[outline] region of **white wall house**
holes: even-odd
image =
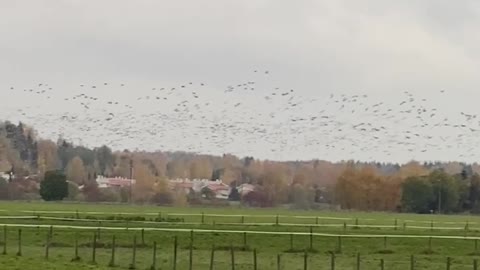
[[[231,190],[230,186],[224,184],[221,180],[199,179],[168,179],[168,184],[171,189],[176,189],[180,188],[184,189],[185,193],[188,194],[192,189],[194,192],[201,193],[202,189],[207,187],[214,192],[217,199],[228,199]]]
[[[10,174],[4,172],[0,172],[0,178],[2,178],[6,180],[9,180],[10,178]],[[12,176],[13,178],[13,175]]]
[[[97,184],[99,188],[122,187],[129,187],[133,185],[135,185],[136,181],[135,179],[131,179],[120,177],[110,177],[98,176],[96,180]]]

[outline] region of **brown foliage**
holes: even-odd
[[[354,165],[350,164],[339,178],[335,188],[336,201],[342,208],[346,209],[369,210],[390,211],[395,210],[399,203],[401,194],[400,191],[400,185],[401,181],[399,177],[386,177],[381,175],[372,167],[363,167],[357,170]]]

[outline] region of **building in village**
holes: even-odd
[[[0,172],[0,178],[2,178],[8,181],[10,181],[16,176],[12,173],[14,172]]]
[[[201,193],[206,187],[215,194],[215,199],[228,199],[231,189],[231,187],[220,180],[198,179],[168,179],[168,185],[171,190],[175,190],[182,189],[187,194],[191,193],[192,191],[196,193]]]
[[[245,183],[236,187],[241,197],[242,197],[251,192],[255,190],[255,186],[251,184]]]
[[[231,187],[223,182],[222,180],[198,179],[183,179],[180,178],[176,179],[171,179],[167,180],[169,190],[182,190],[186,194],[193,192],[200,194],[205,191],[204,189],[208,188],[214,194],[216,199],[227,200],[231,192]],[[135,179],[131,179],[120,177],[109,177],[99,176],[95,179],[99,188],[114,188],[129,187],[135,185],[136,181]],[[242,196],[254,190],[254,186],[250,184],[243,184],[237,187],[236,187],[240,195]]]
[[[8,180],[10,177],[10,175],[6,173],[2,172],[0,172],[0,178],[2,178],[6,180]]]
[[[136,183],[136,179],[131,179],[120,177],[111,177],[97,176],[96,181],[99,188],[110,188],[117,187],[115,188],[128,187],[132,186]]]

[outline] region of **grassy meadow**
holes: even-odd
[[[0,258],[1,269],[152,269],[154,246],[156,242],[155,269],[236,269],[293,269],[355,269],[360,261],[360,269],[389,269],[396,270],[411,269],[413,256],[413,269],[447,269],[447,260],[451,265],[449,269],[474,269],[474,260],[480,259],[480,217],[468,215],[423,215],[407,214],[321,211],[297,211],[282,209],[212,208],[185,208],[118,205],[58,203],[1,202],[0,207],[0,253],[7,251]],[[112,250],[114,246],[115,254],[112,267]],[[232,254],[236,265],[232,268]]]

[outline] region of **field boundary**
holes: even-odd
[[[329,233],[307,232],[268,231],[237,230],[200,229],[176,228],[163,228],[141,227],[121,227],[99,226],[58,225],[52,224],[0,224],[0,226],[10,227],[37,228],[53,228],[66,229],[89,230],[96,230],[100,229],[105,230],[111,230],[142,231],[154,231],[177,232],[212,233],[251,234],[274,235],[295,235],[312,236],[331,237],[354,238],[409,238],[426,239],[424,238],[437,239],[466,240],[480,240],[480,237],[464,236],[427,235],[385,234],[335,234]]]
[[[423,226],[409,225],[404,227],[399,225],[371,224],[355,224],[335,223],[321,224],[299,223],[290,223],[280,222],[276,223],[264,222],[256,222],[258,223],[246,222],[242,223],[238,222],[215,222],[214,225],[239,226],[280,226],[295,227],[299,226],[306,227],[335,227],[342,228],[340,227],[355,228],[388,228],[402,230],[408,229],[443,230],[459,230],[466,231],[465,227],[455,227]],[[39,215],[33,216],[15,216],[0,216],[0,220],[3,219],[48,220],[71,221],[79,221],[84,222],[99,223],[103,222],[108,223],[118,223],[141,224],[171,224],[194,225],[207,225],[210,223],[195,222],[169,221],[157,221],[121,220],[76,218],[43,216]],[[469,227],[468,230],[480,230],[480,228],[473,227]]]
[[[480,221],[464,220],[466,221],[444,221],[428,220],[396,219],[361,218],[351,217],[342,217],[307,215],[303,215],[261,214],[254,215],[248,214],[214,214],[199,212],[201,213],[189,213],[167,212],[116,212],[94,211],[68,211],[46,210],[21,210],[13,211],[6,209],[0,209],[0,212],[18,212],[27,213],[35,215],[36,213],[53,214],[69,214],[104,215],[126,215],[149,216],[157,216],[162,215],[169,216],[202,217],[233,217],[240,218],[244,217],[251,218],[284,218],[320,220],[333,220],[356,221],[384,221],[414,223],[430,224],[433,222],[436,224],[472,224],[480,224]]]

